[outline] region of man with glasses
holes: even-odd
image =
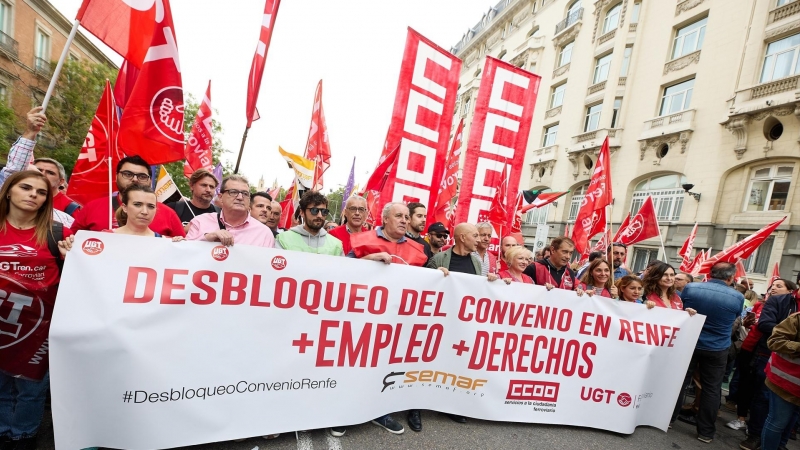
[[[235,244],[274,248],[274,238],[270,230],[263,224],[251,216],[249,211],[250,197],[249,183],[246,178],[240,175],[230,175],[222,181],[220,195],[221,213],[210,213],[199,215],[190,222],[186,240],[218,242],[226,246],[231,246]]]
[[[339,239],[342,243],[344,255],[349,254],[352,249],[350,235],[368,230],[363,226],[367,216],[366,200],[362,197],[358,196],[352,196],[346,201],[343,215],[345,219],[344,224],[330,231],[329,234]]]
[[[142,157],[134,155],[126,157],[120,160],[116,168],[116,183],[117,191],[112,194],[112,206],[110,210],[108,197],[102,197],[89,202],[75,213],[75,221],[70,229],[75,233],[80,230],[101,231],[119,227],[114,214],[119,206],[119,194],[134,184],[151,186],[150,166]],[[184,228],[176,213],[170,207],[158,202],[155,216],[149,227],[153,232],[170,237],[185,236]]]
[[[615,281],[631,273],[624,267],[627,256],[627,246],[622,243],[615,242],[610,245],[607,250],[609,256],[612,261],[614,269],[613,277]]]
[[[304,223],[278,235],[276,239],[276,248],[281,248],[287,250],[336,256],[343,256],[342,242],[329,234],[324,228],[329,211],[327,207],[328,201],[325,196],[316,191],[306,191],[299,202],[299,210]]]

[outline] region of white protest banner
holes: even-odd
[[[488,420],[576,425],[631,434],[639,424],[666,429],[688,364],[705,317],[602,298],[578,298],[575,293],[516,283],[491,282],[481,277],[398,265],[238,245],[228,248],[208,243],[149,239],[144,249],[143,238],[102,233],[80,232],[66,261],[50,334],[52,405],[57,448],[74,449],[95,446],[132,449],[166,448],[283,432],[362,423],[387,413],[412,409],[428,409]]]

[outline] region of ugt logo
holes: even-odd
[[[229,255],[229,251],[227,247],[221,245],[215,246],[212,250],[211,255],[213,259],[219,261],[223,261],[227,259]]]
[[[271,264],[274,270],[282,270],[286,267],[287,263],[287,261],[284,257],[280,256],[276,256],[272,259]]]
[[[104,249],[104,243],[100,240],[96,238],[92,238],[85,240],[82,246],[82,251],[86,254],[92,256],[100,254]]]

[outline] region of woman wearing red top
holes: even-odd
[[[524,274],[523,272],[528,265],[530,251],[524,247],[520,246],[512,246],[505,251],[504,259],[508,267],[507,269],[499,272],[499,278],[503,279],[506,283],[515,282],[519,282],[529,284],[534,284],[532,278]]]
[[[608,262],[601,258],[596,258],[589,266],[581,279],[579,285],[589,296],[598,295],[603,297],[617,299],[618,297],[618,288],[612,284],[611,277],[611,270]]]
[[[648,301],[653,301],[657,307],[661,307],[679,310],[685,309],[680,298],[675,291],[674,283],[675,275],[674,267],[662,262],[652,265],[643,280],[644,289],[643,298]],[[691,315],[697,314],[695,310],[687,307],[686,311]]]
[[[8,177],[0,190],[0,264],[14,269],[1,272],[0,287],[4,291],[3,319],[6,325],[5,331],[0,337],[0,440],[14,441],[15,448],[35,448],[35,437],[41,421],[49,382],[47,372],[48,357],[44,350],[60,276],[59,261],[74,242],[69,229],[63,227],[63,233],[54,232],[52,219],[53,199],[47,179],[38,171],[28,170],[15,173]],[[27,363],[39,355],[42,363],[33,365]],[[54,241],[59,240],[57,253]]]

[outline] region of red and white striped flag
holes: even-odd
[[[322,80],[320,80],[316,90],[309,133],[305,153],[305,157],[316,162],[313,183],[313,190],[320,191],[323,187],[323,175],[330,165],[331,151],[328,139],[328,134],[322,102]]]
[[[277,16],[280,4],[280,0],[267,0],[262,18],[262,23],[260,31],[259,40],[253,59],[248,80],[248,86],[246,108],[247,124],[247,128],[250,128],[253,121],[260,118],[256,106],[264,70],[267,54],[270,44],[272,33]]]

